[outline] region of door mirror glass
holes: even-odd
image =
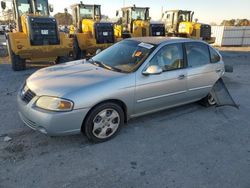
[[[119,11],[117,9],[116,13],[116,17],[120,16],[119,15]]]
[[[161,74],[163,71],[161,67],[157,65],[150,65],[144,72],[143,70],[143,75],[154,75]]]
[[[2,1],[1,2],[1,7],[4,11],[6,8],[6,2]]]

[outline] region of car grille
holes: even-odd
[[[30,41],[31,45],[37,46],[38,45],[56,45],[60,44],[57,27],[57,23],[55,19],[53,18],[43,18],[33,17],[29,17],[30,36]]]
[[[36,128],[36,123],[30,120],[22,114],[19,112],[19,114],[24,123],[31,128],[34,129]]]
[[[29,89],[28,89],[26,92],[24,88],[26,87],[24,87],[21,92],[21,99],[27,104],[37,95]]]

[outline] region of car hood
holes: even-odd
[[[78,60],[80,61],[75,61],[67,63],[46,68],[39,70],[33,74],[27,79],[26,83],[29,89],[31,89],[37,96],[45,95],[62,97],[69,93],[74,92],[85,87],[92,86],[95,84],[99,84],[115,78],[120,77],[125,74],[112,71],[102,68],[96,66],[91,64],[87,61],[83,60]]]

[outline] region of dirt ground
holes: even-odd
[[[226,64],[234,66],[234,72],[225,74],[224,80],[236,103],[240,105],[240,110],[231,107],[205,108],[195,103],[145,116],[132,120],[125,126],[116,138],[108,142],[96,145],[89,143],[84,135],[80,135],[61,137],[49,137],[33,131],[24,126],[17,114],[16,101],[17,90],[27,77],[38,69],[31,66],[27,71],[13,72],[9,63],[0,63],[0,187],[6,188],[47,187],[89,187],[93,188],[97,187],[108,188],[112,187],[139,188],[143,187],[156,188],[178,188],[182,187],[189,188],[199,187],[206,188],[233,188],[237,187],[244,188],[250,188],[250,96],[250,53],[247,49],[234,52],[230,49],[222,49],[223,58]],[[3,142],[6,135],[13,139],[8,142]]]

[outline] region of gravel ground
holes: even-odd
[[[16,103],[16,97],[17,91],[21,84],[37,68],[30,68],[26,71],[20,72],[12,72],[10,64],[0,64],[0,176],[0,187],[6,188],[47,187],[97,187],[108,188],[112,187],[139,188],[144,187],[167,188],[199,188],[233,188],[237,187],[244,188],[250,188],[250,96],[250,52],[232,52],[222,51],[226,64],[234,66],[234,73],[226,74],[224,79],[234,99],[240,106],[239,110],[231,107],[205,108],[195,103],[157,113],[132,120],[125,126],[116,138],[108,142],[94,145],[88,142],[85,136],[81,135],[62,137],[49,137],[33,131],[23,125],[17,114]],[[3,141],[6,135],[13,139],[7,143]]]

